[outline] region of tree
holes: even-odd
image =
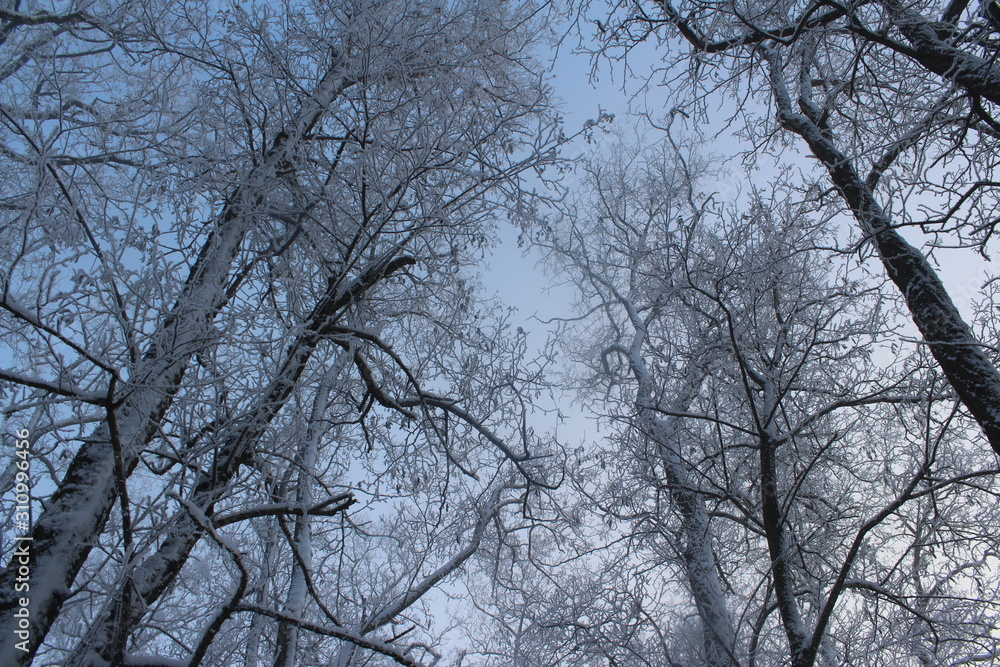
[[[495,218],[523,202],[520,174],[553,163],[560,135],[526,51],[536,28],[534,8],[502,2],[416,5],[361,1],[336,4],[287,2],[217,8],[149,2],[60,4],[51,11],[22,5],[0,11],[3,84],[10,91],[0,110],[7,195],[4,200],[2,297],[7,418],[32,423],[34,492],[43,509],[33,524],[28,643],[15,647],[16,562],[0,581],[0,662],[23,664],[40,651],[59,664],[141,663],[140,650],[183,660],[291,664],[302,651],[327,652],[341,641],[415,665],[431,636],[415,637],[408,646],[386,628],[474,552],[495,508],[543,476],[530,461],[531,434],[517,427],[518,403],[509,396],[539,389],[539,379],[501,326],[485,318],[465,270],[485,245]],[[396,530],[421,499],[440,503],[377,557],[355,540],[387,545],[387,531],[353,524],[345,514],[362,492],[374,512],[397,512]],[[203,626],[175,625],[178,605],[206,612]],[[398,560],[408,549],[406,534],[426,547],[420,560]],[[290,582],[282,608],[273,606],[275,579]],[[371,586],[356,580],[367,561]]]
[[[964,320],[925,252],[900,232],[903,227],[919,228],[934,245],[977,247],[984,253],[997,223],[997,113],[1000,67],[995,59],[996,37],[992,24],[965,1],[906,4],[892,0],[869,3],[808,2],[747,2],[725,5],[661,1],[621,5],[602,33],[608,52],[656,36],[672,55],[665,71],[671,89],[688,93],[678,105],[704,115],[710,91],[722,87],[749,100],[740,106],[755,153],[780,143],[779,128],[800,137],[826,172],[840,198],[830,202],[826,186],[811,188],[816,206],[834,211],[845,205],[857,220],[860,246],[871,245],[907,303],[908,310],[931,353],[996,452],[1000,454],[1000,375],[990,351]],[[757,123],[755,104],[763,104],[772,120]]]
[[[656,468],[655,478],[662,474],[662,483],[681,519],[676,538],[686,582],[703,625],[704,664],[717,667],[737,664],[732,623],[718,575],[709,517],[692,468],[682,453],[684,437],[675,414],[687,413],[710,372],[717,341],[708,331],[702,339],[692,336],[670,342],[690,345],[674,363],[682,367],[678,384],[665,392],[652,372],[643,350],[649,345],[649,327],[672,297],[668,286],[657,282],[657,273],[670,280],[673,230],[667,229],[674,216],[691,213],[695,227],[704,212],[699,206],[689,212],[686,205],[693,202],[693,176],[681,170],[671,172],[666,166],[666,155],[663,162],[651,167],[647,181],[634,181],[627,159],[601,164],[594,160],[586,167],[585,182],[594,189],[596,201],[579,206],[591,214],[570,213],[574,222],[565,232],[555,229],[551,249],[578,272],[583,297],[610,317],[611,337],[599,354],[604,370],[610,374],[612,362],[624,361],[631,377],[632,404],[628,420],[630,431],[620,436],[638,450],[631,455]],[[611,491],[602,504],[617,504]],[[661,480],[645,478],[645,482],[659,488]]]
[[[852,265],[826,224],[809,216],[810,204],[757,191],[745,212],[721,207],[699,189],[712,173],[705,161],[670,139],[665,147],[640,151],[617,145],[609,157],[594,157],[585,164],[580,196],[550,221],[540,222],[539,240],[580,286],[581,314],[574,346],[587,370],[580,384],[611,427],[606,448],[589,456],[590,477],[580,479],[581,501],[606,528],[578,541],[577,554],[604,553],[603,566],[586,585],[539,562],[569,599],[560,609],[603,609],[626,591],[639,591],[613,618],[631,629],[627,635],[600,634],[605,652],[643,645],[646,662],[688,664],[951,664],[976,654],[990,661],[998,652],[989,628],[996,618],[995,564],[995,464],[990,453],[973,450],[953,397],[920,348],[899,348],[891,295]],[[535,599],[506,603],[506,617],[528,617],[536,633],[544,615]],[[570,616],[539,641],[554,646],[561,630],[584,628]],[[695,616],[700,643],[683,642]],[[526,548],[514,562],[531,561]]]

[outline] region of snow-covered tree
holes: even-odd
[[[907,303],[908,311],[934,358],[995,451],[1000,454],[1000,377],[994,356],[962,316],[928,256],[934,246],[978,248],[984,254],[998,222],[1000,75],[995,3],[884,0],[846,3],[811,0],[780,2],[749,0],[727,3],[657,0],[621,3],[600,25],[599,42],[612,58],[642,41],[657,39],[666,64],[657,70],[673,94],[673,104],[690,117],[704,120],[721,93],[736,101],[727,114],[751,143],[750,158],[784,149],[788,132],[802,140],[827,176],[806,187],[818,208],[849,211],[856,220],[858,247],[873,249]],[[903,235],[903,227],[924,233]]]
[[[574,560],[573,556],[551,557],[541,544],[519,550],[518,567],[533,562],[565,600],[552,609],[528,590],[499,596],[493,614],[511,627],[515,618],[535,645],[574,646],[569,656],[642,654],[641,664],[784,665],[843,664],[951,664],[971,655],[996,656],[998,647],[990,629],[997,620],[995,474],[993,452],[969,446],[976,427],[956,416],[957,402],[920,347],[899,346],[893,294],[858,270],[826,223],[804,213],[811,209],[780,192],[756,192],[743,212],[718,205],[699,188],[712,174],[698,155],[671,143],[642,151],[620,144],[586,162],[579,197],[538,228],[538,241],[579,285],[581,304],[572,346],[587,371],[578,380],[586,400],[608,425],[606,444],[584,457],[575,517],[590,530],[576,528],[573,547],[561,547],[598,569],[589,577],[553,565]],[[615,622],[631,632],[608,632]],[[608,608],[619,610],[596,622]]]
[[[540,26],[535,6],[492,0],[452,3],[294,1],[225,4],[124,1],[16,2],[0,11],[0,142],[4,182],[0,288],[5,416],[31,430],[36,508],[32,547],[29,638],[16,647],[16,562],[0,577],[0,663],[135,664],[173,659],[192,664],[298,664],[355,646],[411,665],[434,653],[435,630],[419,609],[421,599],[474,552],[498,507],[545,478],[528,451],[533,435],[520,424],[526,397],[541,387],[539,372],[490,304],[478,301],[468,268],[491,242],[493,224],[527,203],[519,177],[553,162],[560,135],[529,48]]]

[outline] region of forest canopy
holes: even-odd
[[[1000,381],[993,232],[1000,221],[1000,4],[880,0],[541,2],[514,0],[271,0],[207,3],[166,0],[13,0],[0,6],[0,408],[3,412],[0,663],[14,665],[466,665],[851,666],[1000,665]],[[480,283],[506,231],[571,302],[541,305],[527,323]],[[594,105],[593,119],[574,127],[562,89],[550,69],[576,53],[621,84],[612,91],[635,112],[614,117]],[[951,267],[977,261],[983,278],[956,295]]]

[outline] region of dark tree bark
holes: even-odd
[[[864,233],[874,244],[888,275],[904,297],[914,322],[945,375],[963,403],[980,426],[994,451],[1000,455],[1000,375],[958,310],[936,272],[922,253],[907,242],[894,228],[888,216],[875,198],[872,188],[856,171],[850,159],[839,151],[830,132],[823,129],[817,119],[811,118],[805,103],[801,112],[795,111],[784,83],[778,58],[773,52],[770,57],[771,83],[781,125],[804,139],[814,155],[828,171],[831,179],[850,208]]]

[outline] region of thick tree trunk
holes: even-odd
[[[702,624],[703,644],[707,667],[740,667],[735,655],[735,635],[718,574],[716,560],[712,545],[713,537],[703,497],[692,482],[680,451],[677,416],[662,418],[657,414],[652,397],[652,386],[645,363],[636,348],[630,353],[630,362],[638,383],[637,396],[638,426],[642,434],[654,443],[672,501],[681,517],[684,539],[682,554],[686,576]],[[689,408],[704,379],[702,369],[693,369],[689,383],[673,401],[670,412],[683,412]]]
[[[301,141],[349,83],[339,75],[339,67],[332,67],[324,76],[312,97],[304,103],[297,117],[287,124],[260,165],[247,175],[215,220],[213,228],[174,307],[163,322],[122,395],[128,395],[111,420],[105,420],[81,446],[47,508],[34,525],[31,546],[31,563],[26,592],[15,592],[19,565],[13,561],[0,577],[0,665],[29,664],[56,617],[75,578],[99,536],[118,495],[116,475],[116,444],[122,456],[121,467],[128,476],[137,464],[140,452],[153,435],[179,388],[190,358],[211,340],[211,322],[227,301],[226,284],[233,262],[260,205],[281,170],[294,163]],[[19,636],[14,610],[19,607],[18,597],[29,598],[27,636]]]
[[[390,256],[377,261],[347,286],[331,281],[330,290],[309,316],[305,332],[290,345],[284,363],[269,387],[252,407],[222,438],[211,470],[198,481],[189,500],[208,517],[214,516],[213,505],[224,493],[243,465],[254,458],[256,446],[291,395],[316,347],[324,336],[324,331],[334,324],[344,309],[363,296],[364,292],[399,269],[415,262],[409,257],[395,258]],[[95,655],[108,662],[120,661],[126,638],[148,609],[172,584],[204,532],[197,518],[182,509],[169,521],[167,536],[156,551],[135,568],[111,598],[67,664],[78,667],[91,664]]]
[[[813,154],[826,168],[833,182],[849,206],[863,231],[874,243],[888,275],[904,296],[913,320],[937,362],[964,405],[978,423],[995,452],[1000,455],[1000,374],[962,317],[936,272],[923,254],[904,239],[894,228],[886,213],[875,199],[872,189],[858,174],[849,158],[838,150],[831,135],[819,127],[805,114],[795,112],[781,76],[780,64],[773,54],[770,58],[772,88],[778,108],[778,117],[783,127],[797,134],[807,142]]]
[[[907,8],[898,0],[880,0],[882,4],[891,15],[895,23],[913,48],[909,55],[927,69],[963,87],[971,93],[1000,105],[1000,63],[995,59],[987,59],[964,51],[942,37],[939,32],[940,24],[929,21],[917,11]]]
[[[735,655],[735,642],[732,624],[718,575],[715,555],[712,548],[712,535],[703,496],[692,486],[686,468],[677,451],[677,435],[669,425],[652,415],[650,409],[640,408],[640,428],[657,446],[664,476],[668,485],[671,499],[681,517],[685,542],[682,549],[682,557],[689,586],[701,621],[706,662],[707,667],[739,667]]]

